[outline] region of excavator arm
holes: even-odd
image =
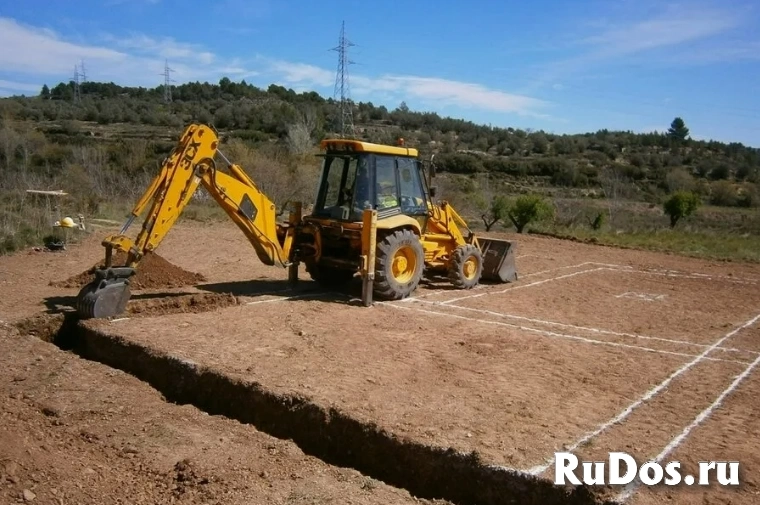
[[[156,249],[172,227],[201,184],[246,236],[262,263],[271,266],[288,267],[295,233],[294,219],[287,225],[278,224],[274,203],[262,192],[240,166],[229,162],[218,149],[219,139],[212,129],[204,125],[193,124],[187,127],[178,144],[162,164],[160,171],[134,207],[128,219],[118,234],[107,237],[102,243],[106,250],[104,267],[95,271],[95,280],[81,289],[77,301],[77,309],[81,317],[90,318],[111,317],[124,311],[130,295],[129,282],[144,255]],[[125,234],[132,222],[142,214],[150,206],[138,236],[134,241]],[[113,266],[113,249],[126,253],[126,261],[120,266]],[[225,160],[230,174],[218,170],[214,157],[219,153]]]

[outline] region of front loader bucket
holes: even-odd
[[[515,264],[515,251],[516,245],[509,241],[501,239],[478,237],[478,242],[483,255],[483,269],[481,279],[501,283],[515,282],[518,277]]]

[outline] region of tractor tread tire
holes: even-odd
[[[378,242],[376,254],[374,288],[374,297],[385,300],[399,300],[407,297],[416,290],[423,276],[425,255],[422,245],[418,236],[409,229],[394,231]],[[393,278],[392,269],[392,259],[399,246],[408,245],[414,249],[417,259],[415,272],[411,280],[403,284],[398,282]]]
[[[466,244],[456,248],[452,256],[448,271],[448,277],[453,286],[458,289],[471,289],[478,285],[482,274],[483,266],[483,256],[481,250],[473,244]],[[466,261],[473,256],[476,258],[478,266],[476,274],[471,279],[467,279],[464,272],[464,266]]]

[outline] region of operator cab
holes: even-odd
[[[321,145],[325,151],[317,197],[312,216],[350,222],[361,222],[364,209],[377,209],[379,218],[400,214],[424,219],[428,212],[428,192],[416,149],[381,145],[352,140],[324,140]]]

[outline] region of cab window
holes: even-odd
[[[409,215],[419,215],[427,213],[427,208],[416,160],[405,157],[399,157],[397,160],[398,164],[400,192],[399,193],[400,205],[403,213]]]
[[[315,215],[331,216],[336,218],[349,210],[353,197],[353,192],[358,163],[357,156],[327,156],[324,162],[324,179],[315,209]]]
[[[399,206],[398,193],[398,187],[396,179],[395,158],[388,156],[378,156],[376,159],[376,206],[377,210],[383,210]]]

